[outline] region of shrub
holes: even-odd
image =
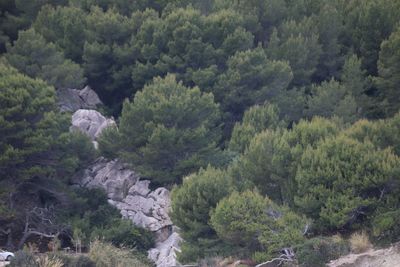
[[[39,267],[38,263],[36,261],[34,256],[30,252],[24,251],[19,251],[15,253],[15,257],[13,258],[12,259],[9,265],[11,267]]]
[[[339,236],[329,237],[330,238],[322,237],[316,237],[308,240],[296,248],[296,254],[299,264],[306,267],[311,266],[315,267],[322,266],[326,266],[325,263],[331,260],[338,258],[343,255],[344,255],[350,252],[349,244]]]
[[[50,257],[47,255],[42,257],[41,257],[37,260],[38,264],[39,267],[63,267],[64,265],[62,261],[63,260],[57,259],[59,258]]]
[[[366,251],[371,248],[372,248],[372,245],[366,232],[364,231],[360,231],[362,232],[357,232],[352,234],[349,240],[351,248],[351,250],[355,253],[362,253]]]
[[[147,177],[160,184],[167,184],[175,182],[180,182],[182,177],[191,173],[201,167],[207,166],[218,151],[217,144],[220,139],[220,129],[219,122],[220,118],[219,105],[215,103],[213,95],[209,93],[202,93],[198,87],[190,88],[186,87],[172,75],[168,75],[164,78],[155,78],[151,84],[145,86],[142,90],[136,94],[133,102],[125,101],[123,107],[120,121],[118,134],[108,131],[100,139],[100,150],[106,152],[107,157],[113,154],[112,150],[119,147],[109,146],[110,142],[120,143],[119,155],[141,173],[142,177]]]
[[[108,243],[101,242],[97,240],[92,242],[90,248],[89,258],[94,261],[97,267],[107,267],[111,266],[116,267],[127,267],[125,266],[134,267],[149,267],[152,265],[147,262],[143,262],[145,261],[139,256],[135,254],[138,253],[132,250],[117,248]]]
[[[303,242],[304,238],[302,233],[307,222],[306,217],[301,217],[294,213],[285,207],[279,206],[269,199],[264,197],[257,192],[248,190],[242,193],[233,192],[229,197],[222,199],[212,213],[211,220],[211,224],[221,239],[236,246],[236,255],[248,256],[255,251],[263,251],[266,258],[274,257],[283,249]],[[256,258],[260,258],[259,254]]]
[[[102,237],[105,241],[110,242],[114,245],[118,247],[122,247],[133,248],[137,249],[141,251],[145,251],[153,247],[154,243],[154,238],[153,234],[149,231],[139,227],[135,226],[130,220],[115,218],[110,224],[103,228],[99,228],[95,230],[92,234],[94,236]]]
[[[400,236],[400,226],[398,222],[400,221],[400,210],[387,210],[389,211],[378,212],[372,221],[372,233],[374,237],[379,239],[382,242],[390,243],[398,241],[398,237]]]
[[[77,255],[72,255],[61,253],[53,253],[49,254],[52,259],[59,260],[61,261],[63,265],[61,266],[66,267],[96,267],[95,263],[88,257],[83,255],[75,256]]]

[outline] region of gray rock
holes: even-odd
[[[149,258],[155,262],[158,267],[166,267],[181,266],[178,262],[176,253],[180,251],[179,245],[182,240],[177,232],[173,232],[164,242],[160,242],[156,243],[156,247],[148,251]]]
[[[109,161],[101,157],[92,165],[85,170],[82,174],[75,177],[74,183],[89,188],[103,188],[107,194],[109,203],[119,209],[123,218],[130,219],[134,224],[142,227],[154,232],[156,236],[156,247],[149,251],[149,258],[153,260],[159,267],[166,267],[179,266],[176,257],[176,253],[179,249],[180,237],[172,223],[168,213],[171,207],[170,198],[170,192],[165,188],[160,187],[153,191],[149,189],[150,181],[146,180],[141,180],[137,174],[118,160]]]
[[[107,118],[97,111],[84,109],[78,109],[72,116],[72,125],[70,129],[73,131],[79,131],[87,135],[95,144],[97,147],[97,139],[105,128],[115,126],[113,127],[117,127],[115,121],[111,118]]]
[[[83,175],[75,179],[75,182],[81,185],[88,188],[103,188],[107,194],[108,198],[112,201],[117,202],[123,201],[127,196],[130,188],[139,180],[139,175],[129,169],[123,164],[117,160],[109,161],[103,158],[100,158],[93,164],[84,171]]]
[[[93,90],[88,86],[81,90],[77,89],[57,89],[57,100],[59,108],[62,112],[68,111],[73,112],[80,109],[95,109],[103,104],[94,90]]]

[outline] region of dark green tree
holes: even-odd
[[[390,198],[390,194],[384,194],[391,184],[396,182],[398,176],[397,169],[399,158],[392,153],[390,149],[376,150],[372,143],[367,141],[362,143],[343,136],[326,139],[315,148],[308,147],[302,156],[296,175],[296,180],[298,184],[298,191],[295,198],[295,202],[299,210],[316,221],[316,229],[321,230],[330,230],[359,228],[361,223],[368,223],[370,216],[378,206],[384,205]]]
[[[129,41],[134,33],[134,22],[129,18],[120,14],[114,10],[103,11],[98,7],[93,7],[86,19],[87,26],[85,34],[86,37],[83,49],[83,67],[89,84],[94,88],[106,105],[112,108],[114,113],[119,113],[123,99],[132,95],[132,80],[131,73],[135,58],[135,55]]]
[[[319,37],[318,31],[312,18],[305,18],[299,22],[292,20],[286,21],[276,30],[272,33],[266,52],[270,59],[288,61],[293,72],[293,77],[292,85],[299,86],[310,84],[312,82],[311,78],[317,69],[317,66],[322,52]]]
[[[311,96],[308,101],[308,109],[306,112],[309,117],[316,116],[320,116],[328,118],[335,116],[343,118],[344,122],[354,122],[358,117],[358,109],[356,101],[350,90],[348,90],[341,84],[334,80],[328,82],[324,82],[320,85],[312,85],[311,90]]]
[[[388,40],[382,42],[381,46],[381,50],[379,56],[378,67],[379,75],[376,79],[376,83],[378,88],[381,95],[381,99],[386,102],[386,114],[390,116],[399,111],[400,107],[398,99],[400,98],[400,91],[398,86],[400,81],[400,66],[399,62],[400,56],[400,28],[393,32],[390,36]]]
[[[232,175],[239,184],[245,184],[245,181],[250,181],[264,194],[268,195],[271,199],[277,203],[282,203],[293,204],[293,197],[296,191],[296,185],[295,176],[299,160],[307,147],[316,147],[319,142],[324,139],[331,136],[335,136],[340,130],[337,124],[326,119],[316,117],[310,122],[303,120],[293,126],[293,129],[289,131],[280,129],[276,130],[267,130],[258,134],[252,139],[248,148],[245,152],[230,169]]]
[[[7,45],[7,52],[6,57],[9,63],[23,73],[34,78],[40,78],[57,88],[81,88],[85,82],[85,78],[83,76],[83,71],[79,65],[65,58],[62,52],[59,51],[53,43],[47,43],[43,37],[32,29],[19,32],[19,38],[11,45]]]
[[[231,138],[229,144],[229,149],[236,152],[243,153],[250,143],[251,139],[258,133],[266,129],[275,129],[283,125],[279,118],[279,109],[273,104],[266,103],[262,105],[257,105],[250,108],[244,113],[243,119],[241,123],[236,123],[233,130]]]
[[[251,106],[269,101],[276,97],[284,92],[291,81],[293,76],[290,67],[286,62],[280,61],[276,61],[268,59],[263,49],[259,47],[255,49],[242,52],[238,52],[227,61],[228,70],[220,76],[216,85],[213,91],[217,99],[221,104],[224,111],[230,113],[234,121],[240,119],[244,111]]]
[[[214,5],[216,10],[223,9],[231,9],[235,10],[242,15],[247,22],[250,27],[251,24],[251,31],[255,34],[257,42],[262,42],[266,41],[271,33],[272,28],[278,26],[284,18],[286,14],[287,10],[286,5],[286,1],[282,0],[273,0],[269,1],[255,0],[246,1],[224,0],[216,0]]]
[[[73,134],[69,132],[70,119],[68,115],[57,113],[55,99],[55,91],[43,81],[27,77],[5,63],[1,61],[0,66],[0,177],[0,215],[2,222],[2,228],[8,230],[9,237],[20,233],[24,226],[26,216],[25,209],[33,208],[39,199],[43,202],[37,205],[44,205],[47,200],[62,199],[63,194],[59,193],[60,183],[66,182],[71,175],[80,167],[95,157],[94,149],[87,137],[80,134]],[[18,202],[20,198],[24,199],[28,202]]]
[[[316,19],[316,23],[318,26],[319,37],[319,41],[322,47],[322,51],[316,71],[314,75],[313,79],[319,81],[327,80],[332,78],[339,78],[339,72],[340,68],[343,63],[343,57],[341,54],[341,46],[339,38],[343,31],[343,20],[342,15],[336,7],[331,4],[325,4],[321,9]]]
[[[86,38],[85,31],[86,27],[86,18],[87,14],[81,9],[76,7],[70,6],[66,7],[62,6],[54,7],[47,5],[41,9],[33,25],[35,30],[39,33],[49,42],[53,43],[62,49],[66,57],[76,62],[82,62],[83,49]]]
[[[181,82],[177,82],[173,75],[168,75],[164,78],[155,78],[153,82],[145,87],[142,91],[137,93],[133,102],[125,101],[123,108],[119,126],[119,132],[122,148],[119,152],[126,161],[132,164],[144,177],[148,177],[159,183],[167,184],[173,182],[179,182],[181,178],[202,166],[207,166],[211,158],[215,158],[217,151],[216,145],[220,138],[219,115],[218,105],[214,103],[213,94],[202,94],[198,88],[187,88]]]
[[[179,257],[187,261],[194,261],[211,253],[215,248],[208,246],[210,241],[217,238],[215,232],[209,224],[210,217],[210,213],[221,199],[229,195],[234,188],[232,179],[226,171],[213,168],[208,165],[207,169],[202,169],[198,172],[187,177],[183,180],[183,184],[172,191],[172,218],[174,222],[180,229],[185,242],[182,247],[182,252]],[[197,252],[196,258],[192,258],[191,252],[194,250]]]

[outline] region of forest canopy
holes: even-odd
[[[357,231],[366,231],[374,243],[385,244],[400,240],[400,157],[400,2],[396,0],[251,0],[247,1],[229,0],[5,0],[0,2],[0,227],[0,237],[11,247],[10,232],[21,238],[27,207],[14,200],[30,195],[43,207],[50,203],[65,210],[52,215],[60,221],[67,221],[69,231],[79,232],[88,243],[96,234],[114,225],[104,236],[117,247],[126,243],[143,251],[153,244],[150,234],[119,218],[119,214],[107,204],[102,192],[93,192],[94,204],[89,192],[70,189],[70,178],[99,156],[112,160],[118,158],[156,186],[163,186],[172,190],[172,217],[184,240],[179,258],[182,263],[192,263],[216,255],[250,258],[257,263],[279,256],[284,248],[296,254],[299,263],[311,264],[310,247],[322,247],[327,250],[346,251],[344,244],[331,236],[339,233],[346,237]],[[69,88],[80,89],[89,84],[104,103],[102,112],[115,118],[116,126],[105,129],[98,140],[99,149],[95,150],[86,136],[69,131],[71,113],[58,111],[56,92]],[[321,263],[335,256],[327,252]],[[96,209],[102,209],[105,213],[98,215]],[[73,210],[81,204],[85,209]]]

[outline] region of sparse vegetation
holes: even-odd
[[[373,247],[371,243],[368,234],[364,231],[360,231],[362,232],[356,232],[352,234],[349,240],[352,252],[357,253],[361,253],[365,252]]]

